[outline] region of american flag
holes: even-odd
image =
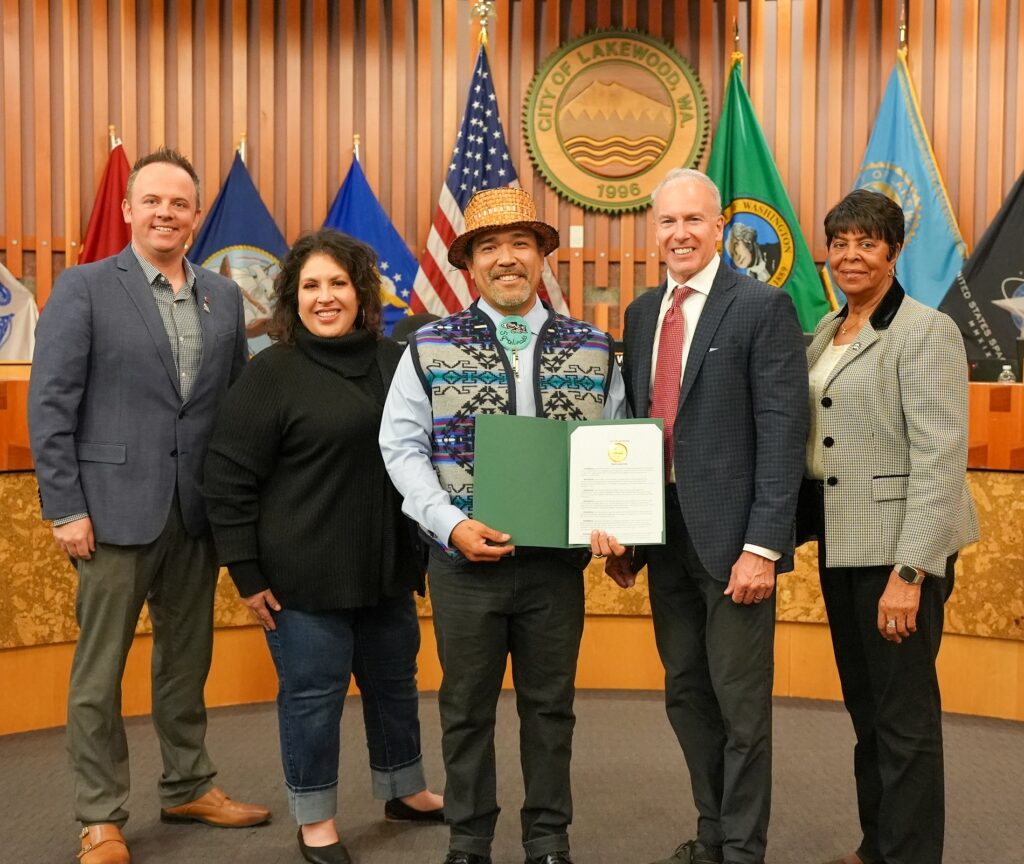
[[[465,228],[463,213],[472,195],[480,189],[507,186],[519,186],[517,176],[509,154],[500,119],[485,48],[481,44],[470,85],[466,107],[423,257],[415,278],[411,305],[414,312],[429,312],[442,316],[463,310],[478,295],[466,272],[452,267],[447,258],[449,246]],[[557,311],[568,314],[568,309],[554,274],[545,259],[539,295]]]

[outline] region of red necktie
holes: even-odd
[[[673,463],[673,430],[681,385],[681,371],[682,353],[685,337],[684,315],[681,306],[683,300],[694,290],[687,286],[677,286],[674,290],[672,304],[665,314],[660,333],[654,384],[649,414],[653,418],[662,418],[664,423],[665,479],[668,483]]]

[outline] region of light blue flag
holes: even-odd
[[[324,222],[324,227],[335,228],[361,240],[373,248],[378,255],[380,272],[384,330],[388,335],[397,321],[410,313],[409,304],[413,283],[418,267],[418,263],[376,198],[362,170],[358,159],[354,159],[347,175],[341,186]]]
[[[890,77],[854,188],[866,188],[885,194],[903,209],[905,217],[905,245],[897,265],[897,277],[908,294],[926,305],[937,308],[963,265],[967,254],[923,121],[908,69],[905,48],[897,51],[897,63]],[[832,281],[839,303],[844,300]]]

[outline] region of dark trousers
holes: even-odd
[[[822,528],[818,533],[820,579],[844,700],[856,733],[854,763],[859,815],[864,836],[857,852],[866,864],[941,864],[944,838],[944,776],[940,694],[935,667],[943,630],[944,604],[953,590],[953,556],[948,560],[945,578],[928,576],[921,585],[921,600],[916,620],[917,632],[898,644],[885,640],[877,630],[878,602],[887,584],[892,566],[835,568],[826,567],[827,541]]]
[[[494,741],[496,706],[509,656],[520,723],[520,752],[525,791],[521,814],[523,845],[531,858],[569,848],[567,831],[572,818],[570,772],[575,674],[584,619],[584,596],[581,570],[552,553],[540,552],[506,558],[496,563],[454,562],[435,551],[430,558],[429,583],[439,658],[444,677],[439,692],[443,755],[446,769],[445,810],[451,833],[450,849],[488,856],[498,815]]]
[[[154,542],[136,546],[98,545],[90,561],[79,560],[76,616],[80,629],[71,672],[68,707],[67,744],[74,782],[75,817],[85,825],[110,821],[122,826],[128,818],[129,768],[127,741],[121,713],[121,681],[142,606],[147,602],[153,629],[152,678],[152,717],[161,749],[163,772],[159,782],[159,796],[163,807],[177,806],[201,796],[212,787],[216,770],[204,746],[207,720],[203,694],[212,654],[214,593],[218,571],[211,537],[194,538],[185,531],[176,494],[164,529]]]
[[[275,615],[276,629],[265,633],[278,675],[279,687],[277,701],[282,760],[291,813],[300,825],[332,818],[336,812],[341,720],[345,698],[353,673],[360,688],[374,796],[384,800],[413,794],[426,788],[421,758],[415,661],[419,646],[419,626],[412,594],[371,607],[347,610],[317,612],[283,609]]]
[[[723,848],[724,861],[737,864],[760,864],[764,859],[771,800],[772,764],[771,700],[774,665],[775,595],[759,604],[738,605],[723,594],[727,584],[713,579],[701,565],[684,523],[674,489],[666,497],[666,545],[647,549],[650,594],[656,641],[665,672],[666,709],[688,765],[695,805],[698,811],[698,838],[707,846]]]

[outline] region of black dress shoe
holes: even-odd
[[[723,858],[721,847],[710,847],[706,846],[698,840],[690,840],[680,845],[671,856],[657,861],[651,864],[722,864]]]
[[[444,811],[443,807],[432,810],[418,810],[408,805],[399,798],[395,798],[387,801],[384,808],[385,817],[387,821],[440,823],[444,823]]]
[[[457,850],[448,851],[444,864],[492,864],[490,856],[479,855]]]
[[[556,851],[536,857],[527,857],[524,864],[573,864],[572,860],[568,851]]]
[[[305,844],[301,827],[298,830],[298,842],[301,853],[305,860],[314,864],[352,864],[351,859],[344,845],[339,841],[329,845],[320,847],[310,847]]]

